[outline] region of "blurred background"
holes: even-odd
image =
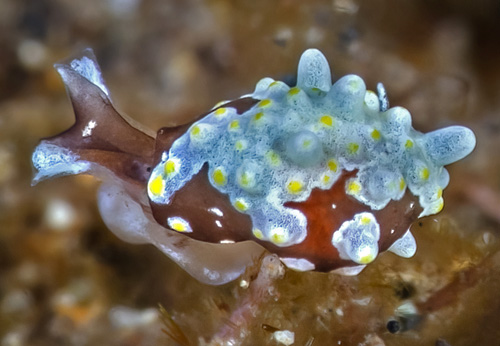
[[[231,338],[219,340],[220,344],[279,345],[275,331],[293,331],[296,345],[500,345],[500,228],[500,2],[492,0],[311,0],[253,0],[0,0],[0,345],[179,345],[218,344],[213,338],[222,328],[234,329]],[[445,210],[437,216],[423,219],[413,228],[419,248],[416,256],[408,260],[384,253],[358,277],[344,278],[329,274],[287,272],[268,295],[254,297],[241,280],[218,288],[201,285],[153,247],[124,244],[105,228],[97,212],[95,194],[98,181],[86,176],[60,178],[31,187],[31,153],[40,138],[55,135],[73,124],[73,113],[62,83],[51,65],[88,47],[93,47],[117,108],[152,129],[183,123],[212,107],[217,101],[235,98],[253,90],[255,83],[264,76],[293,81],[301,52],[310,47],[320,48],[329,60],[335,78],[351,73],[361,75],[370,90],[383,81],[391,104],[410,109],[415,129],[425,132],[456,123],[473,128],[478,140],[476,151],[467,158],[449,167],[452,181],[444,194]],[[241,326],[231,326],[231,313],[250,300],[257,307]],[[415,317],[397,308],[409,300],[420,308]],[[397,321],[398,331],[391,329],[390,321]]]

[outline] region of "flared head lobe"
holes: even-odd
[[[55,65],[63,80],[72,103],[75,115],[75,121],[74,125],[62,133],[53,137],[42,140],[33,153],[32,160],[37,172],[33,180],[34,183],[47,178],[68,174],[87,173],[95,175],[103,179],[108,173],[128,183],[144,186],[149,176],[149,170],[153,164],[154,144],[154,138],[129,124],[114,108],[109,97],[109,92],[103,80],[99,67],[91,50],[87,49],[80,58],[74,59],[69,62]]]

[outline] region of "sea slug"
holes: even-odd
[[[56,66],[66,85],[76,114],[76,123],[68,130],[54,137],[42,140],[33,153],[32,162],[37,171],[34,182],[60,175],[85,173],[95,175],[104,182],[99,195],[99,207],[107,225],[123,239],[133,242],[151,242],[201,280],[210,283],[224,283],[237,277],[257,250],[255,243],[278,255],[287,266],[296,270],[336,271],[346,274],[357,274],[382,251],[388,250],[404,257],[410,257],[416,252],[416,242],[408,228],[417,218],[438,213],[443,207],[443,191],[450,180],[445,166],[470,154],[475,145],[475,136],[467,127],[453,126],[424,134],[414,129],[409,111],[401,107],[390,108],[384,88],[380,83],[376,92],[367,90],[364,81],[357,75],[345,76],[332,83],[329,65],[323,54],[314,48],[304,52],[299,62],[296,87],[266,77],[259,81],[253,93],[232,101],[222,102],[187,125],[160,129],[156,134],[138,129],[115,110],[92,51],[87,49],[81,57]],[[232,265],[217,264],[216,251],[221,251],[221,262],[231,258]],[[204,248],[199,242],[221,244],[213,248]],[[187,237],[198,240],[189,244]]]

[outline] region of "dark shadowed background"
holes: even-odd
[[[377,0],[279,1],[181,0],[1,0],[0,5],[0,345],[151,345],[204,344],[225,325],[235,329],[234,345],[279,345],[274,330],[292,330],[297,345],[500,345],[500,94],[500,5],[499,1]],[[426,132],[455,123],[473,128],[478,140],[477,149],[468,158],[450,166],[451,184],[444,192],[445,208],[439,216],[423,219],[413,228],[419,248],[416,256],[408,260],[384,253],[358,277],[346,278],[326,274],[286,272],[269,294],[256,298],[256,309],[241,327],[231,326],[230,316],[242,303],[252,299],[241,280],[221,287],[208,287],[195,281],[153,247],[124,244],[105,228],[97,212],[95,194],[98,182],[87,176],[61,178],[30,187],[32,172],[29,155],[40,138],[54,135],[73,124],[72,108],[52,64],[87,47],[93,47],[117,108],[152,129],[182,123],[212,107],[217,101],[234,98],[253,90],[255,83],[264,76],[293,81],[299,56],[308,47],[320,48],[329,60],[335,78],[352,72],[363,77],[370,90],[383,81],[391,104],[409,108],[415,129]],[[385,326],[397,313],[396,308],[408,300],[420,306],[419,323],[408,331],[391,334]],[[158,304],[164,305],[166,313],[159,313]],[[171,318],[167,327],[161,320]]]

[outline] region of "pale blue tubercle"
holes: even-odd
[[[363,213],[356,214],[353,219],[343,222],[339,229],[334,234],[332,240],[332,244],[338,249],[340,257],[345,259],[349,259],[359,264],[366,264],[372,262],[378,254],[378,241],[380,237],[380,228],[378,223],[373,214],[365,212]]]
[[[228,195],[235,208],[251,217],[256,237],[283,247],[299,243],[307,236],[307,220],[300,211],[283,206],[288,201],[306,201],[313,188],[330,189],[344,170],[358,170],[357,175],[346,182],[346,192],[374,210],[381,210],[392,200],[400,200],[407,188],[419,198],[423,211],[421,216],[438,213],[443,206],[442,191],[448,184],[449,177],[444,165],[457,161],[469,154],[475,146],[475,135],[465,127],[454,126],[423,134],[412,128],[410,112],[402,107],[387,108],[388,103],[383,86],[378,87],[379,95],[368,90],[360,77],[353,75],[342,77],[332,85],[328,62],[321,52],[310,48],[301,57],[298,68],[297,87],[291,88],[282,82],[267,78],[260,80],[250,97],[262,101],[239,116],[233,108],[219,108],[197,122],[164,153],[162,161],[154,169],[150,179],[148,193],[151,200],[157,203],[168,203],[174,194],[208,163],[210,183],[221,192]],[[370,221],[363,226],[372,250],[358,254],[342,246],[346,257],[364,257],[357,263],[362,263],[376,252],[375,245],[378,238],[373,230],[377,221],[365,215]]]

